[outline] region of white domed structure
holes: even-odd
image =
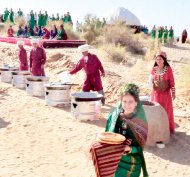
[[[115,8],[108,11],[104,16],[104,17],[106,20],[107,24],[113,24],[115,22],[119,21],[124,22],[128,25],[135,25],[140,26],[141,24],[139,19],[131,12],[127,9],[123,7],[117,7],[119,8]]]

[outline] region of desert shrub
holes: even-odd
[[[126,51],[130,52],[133,54],[144,54],[143,47],[143,46],[140,40],[136,38],[133,31],[124,24],[119,22],[113,25],[107,25],[103,28],[101,36],[97,41],[99,42],[97,43],[105,43],[103,44],[111,43],[115,45],[115,46],[119,46],[117,45],[124,47]]]
[[[84,19],[84,23],[81,27],[82,31],[82,33],[81,37],[89,43],[89,44],[94,43],[96,42],[96,38],[99,36],[100,36],[102,30],[101,25],[99,19],[95,16],[94,16],[91,14],[87,14]]]
[[[100,47],[99,46],[99,50],[104,54],[101,55],[104,55],[105,60],[109,61],[120,62],[118,63],[122,62],[127,59],[126,56],[127,56],[125,48],[119,45],[115,46],[117,45],[113,44],[109,43],[111,44],[103,45]]]
[[[16,17],[14,20],[14,22],[17,27],[20,26],[24,27],[27,23],[24,17]]]

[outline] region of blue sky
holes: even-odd
[[[104,13],[110,9],[114,7],[125,7],[133,13],[140,19],[141,23],[147,25],[150,29],[154,24],[158,26],[162,25],[165,26],[165,25],[169,26],[173,26],[176,35],[180,35],[182,31],[185,27],[189,33],[190,31],[190,18],[188,18],[190,13],[188,13],[190,6],[190,0],[182,0],[178,1],[172,0],[156,0],[158,1],[150,0],[68,0],[25,0],[0,0],[0,13],[3,13],[5,7],[9,8],[13,8],[13,10],[17,10],[19,7],[26,13],[32,9],[36,11],[42,10],[43,11],[47,10],[49,14],[56,13],[65,14],[68,10],[71,14],[75,24],[76,20],[82,21],[84,16],[88,13],[91,13],[101,18]]]

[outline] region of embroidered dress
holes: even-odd
[[[175,94],[175,84],[174,79],[173,72],[170,66],[166,66],[161,70],[159,70],[157,66],[155,66],[152,71],[152,73],[154,85],[151,97],[151,100],[157,102],[164,108],[167,113],[169,121],[169,126],[171,134],[175,129],[174,124],[173,105],[171,93],[174,94]]]

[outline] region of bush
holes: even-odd
[[[126,58],[127,54],[126,53],[125,48],[119,45],[115,46],[117,45],[112,44],[108,44],[106,45],[102,45],[99,49],[104,53],[105,57],[106,60],[109,61],[119,62],[119,63],[124,61],[128,58]]]
[[[101,25],[99,25],[100,21],[99,20],[96,16],[93,16],[92,14],[88,14],[85,16],[84,23],[81,27],[82,31],[82,38],[87,41],[87,43],[91,44],[96,42],[96,38],[99,36],[100,36],[102,28],[101,29]]]
[[[144,54],[143,47],[142,43],[136,38],[136,35],[134,35],[133,31],[124,24],[118,22],[114,25],[106,25],[103,29],[101,36],[97,41],[99,42],[97,43],[102,43],[106,44],[110,43],[115,45],[116,46],[121,46],[125,48],[125,50],[133,54],[139,54],[143,55]]]

